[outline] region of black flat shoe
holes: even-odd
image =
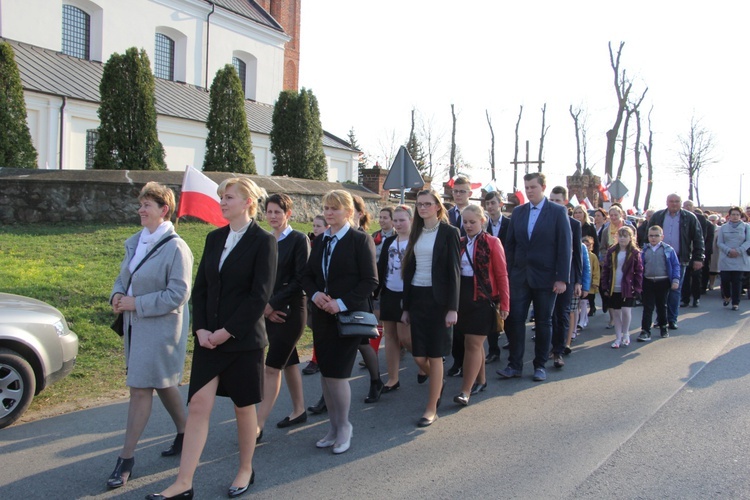
[[[134,464],[134,457],[125,459],[118,457],[115,468],[107,481],[107,487],[110,489],[114,489],[119,488],[126,484],[129,478],[132,477],[132,471]],[[124,473],[125,477],[123,478]]]
[[[436,414],[431,418],[423,417],[418,420],[417,426],[421,428],[427,427],[431,425],[438,419],[438,415]]]
[[[174,496],[166,497],[160,494],[150,494],[145,497],[146,500],[162,500],[183,499],[188,500],[193,499],[194,493],[193,488]]]
[[[182,450],[184,437],[184,433],[178,433],[169,449],[161,452],[161,456],[165,457],[170,456],[179,455]]]
[[[321,396],[321,397],[317,404],[309,407],[306,409],[313,414],[320,414],[326,412],[327,412],[327,407],[325,401],[324,396]]]
[[[258,444],[261,442],[263,435],[263,429],[261,429],[258,433],[256,437],[256,444]]]
[[[281,421],[276,424],[278,428],[284,428],[299,424],[305,423],[307,420],[307,413],[303,411],[303,413],[296,417],[291,419],[287,416]]]
[[[379,401],[384,385],[382,381],[379,379],[371,382],[369,392],[367,396],[364,401],[366,403],[374,403]]]
[[[247,491],[250,485],[254,484],[255,477],[255,473],[253,469],[251,477],[247,485],[243,487],[231,486],[228,490],[227,494],[229,498],[234,498],[241,495]]]
[[[391,386],[385,385],[384,386],[382,390],[382,393],[387,393],[397,391],[400,387],[400,381],[395,384]]]
[[[470,394],[471,395],[475,395],[479,393],[479,392],[483,392],[487,387],[487,383],[486,382],[484,383],[474,383],[471,389]]]
[[[429,376],[429,375],[424,374],[426,375],[420,374],[418,372],[417,376],[417,380],[418,384],[422,384],[428,380]]]

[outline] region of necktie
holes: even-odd
[[[325,283],[325,292],[328,293],[328,272],[332,250],[332,244],[336,237],[325,235],[323,241],[324,245],[323,264],[323,268]]]

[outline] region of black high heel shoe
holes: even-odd
[[[184,433],[178,433],[169,449],[161,452],[161,456],[165,456],[163,457],[178,455],[180,454],[182,450],[184,437]]]
[[[247,491],[250,485],[254,484],[255,476],[255,471],[253,470],[251,477],[247,485],[243,487],[231,486],[230,487],[227,494],[229,498],[234,498],[241,495]]]
[[[170,500],[174,499],[189,500],[193,499],[194,493],[193,487],[188,490],[173,496],[167,497],[163,495],[159,494],[150,494],[145,497],[146,500]]]
[[[122,487],[132,475],[132,471],[134,464],[134,457],[125,459],[118,457],[115,468],[107,481],[107,487],[110,489],[114,489]],[[127,474],[127,475],[123,480],[123,474]]]

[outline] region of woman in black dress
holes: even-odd
[[[194,474],[207,438],[211,411],[217,395],[230,397],[235,405],[239,447],[239,469],[228,491],[228,497],[240,496],[254,481],[255,475],[252,464],[257,428],[256,404],[263,399],[263,351],[267,344],[264,313],[273,289],[277,264],[277,244],[274,237],[259,227],[254,219],[258,206],[258,201],[266,193],[247,177],[226,179],[218,188],[222,213],[230,224],[208,234],[192,292],[195,343],[188,398],[189,410],[179,471],[176,481],[160,494],[148,495],[146,499],[179,498],[192,498]]]
[[[265,423],[278,397],[282,379],[282,370],[292,401],[292,413],[276,424],[280,429],[306,422],[307,414],[305,409],[301,374],[298,367],[299,361],[296,344],[304,332],[307,310],[301,279],[310,251],[309,240],[305,234],[292,229],[289,223],[292,213],[292,200],[287,194],[273,194],[265,202],[266,218],[278,243],[278,262],[275,287],[271,298],[264,311],[269,347],[266,357],[264,376],[264,397],[258,409],[258,440],[260,440]]]
[[[404,292],[402,322],[411,326],[412,352],[415,361],[421,370],[429,376],[429,396],[426,408],[417,425],[422,428],[431,425],[437,418],[437,410],[445,383],[443,376],[443,357],[451,353],[453,327],[456,323],[459,298],[459,230],[449,224],[445,209],[435,190],[424,190],[417,193],[417,211],[411,229],[409,243],[402,265]]]
[[[368,234],[352,228],[350,221],[354,213],[354,206],[351,194],[343,190],[333,190],[324,195],[322,201],[326,221],[330,226],[323,235],[316,238],[303,278],[303,288],[314,304],[312,314],[314,345],[320,369],[323,393],[330,418],[331,427],[327,434],[315,444],[319,448],[331,447],[334,454],[344,453],[350,446],[353,428],[349,420],[351,393],[349,382],[361,337],[339,337],[336,316],[340,311],[372,311],[371,296],[377,285],[374,242]]]

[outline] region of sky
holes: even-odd
[[[711,2],[660,0],[619,2],[601,1],[532,1],[479,0],[456,2],[441,0],[306,0],[302,1],[300,86],[311,89],[318,98],[323,128],[344,139],[353,127],[358,143],[372,161],[383,163],[391,136],[401,145],[408,141],[412,108],[417,110],[418,121],[431,121],[434,135],[442,136],[435,163],[448,168],[452,103],[457,113],[456,141],[472,181],[489,182],[490,133],[485,113],[489,113],[494,129],[498,189],[508,192],[513,188],[514,131],[520,106],[524,106],[519,131],[519,160],[525,157],[525,140],[529,140],[530,160],[537,160],[543,107],[546,103],[546,133],[543,159],[548,188],[563,183],[576,169],[575,129],[568,107],[581,108],[587,117],[588,167],[597,175],[604,176],[605,133],[614,123],[617,107],[607,42],[616,50],[621,40],[625,42],[620,64],[633,83],[633,96],[640,96],[648,88],[641,107],[644,133],[647,129],[646,117],[651,110],[655,175],[651,206],[663,209],[667,195],[673,191],[687,199],[688,176],[674,172],[679,162],[679,135],[687,135],[693,115],[714,136],[716,163],[706,167],[699,183],[702,205],[750,204],[750,176],[745,153],[750,101],[744,97],[748,82],[748,41],[739,3],[722,0]],[[634,161],[629,152],[622,180],[631,191],[622,204],[632,207],[635,184]],[[628,147],[633,149],[635,125],[631,122]]]

